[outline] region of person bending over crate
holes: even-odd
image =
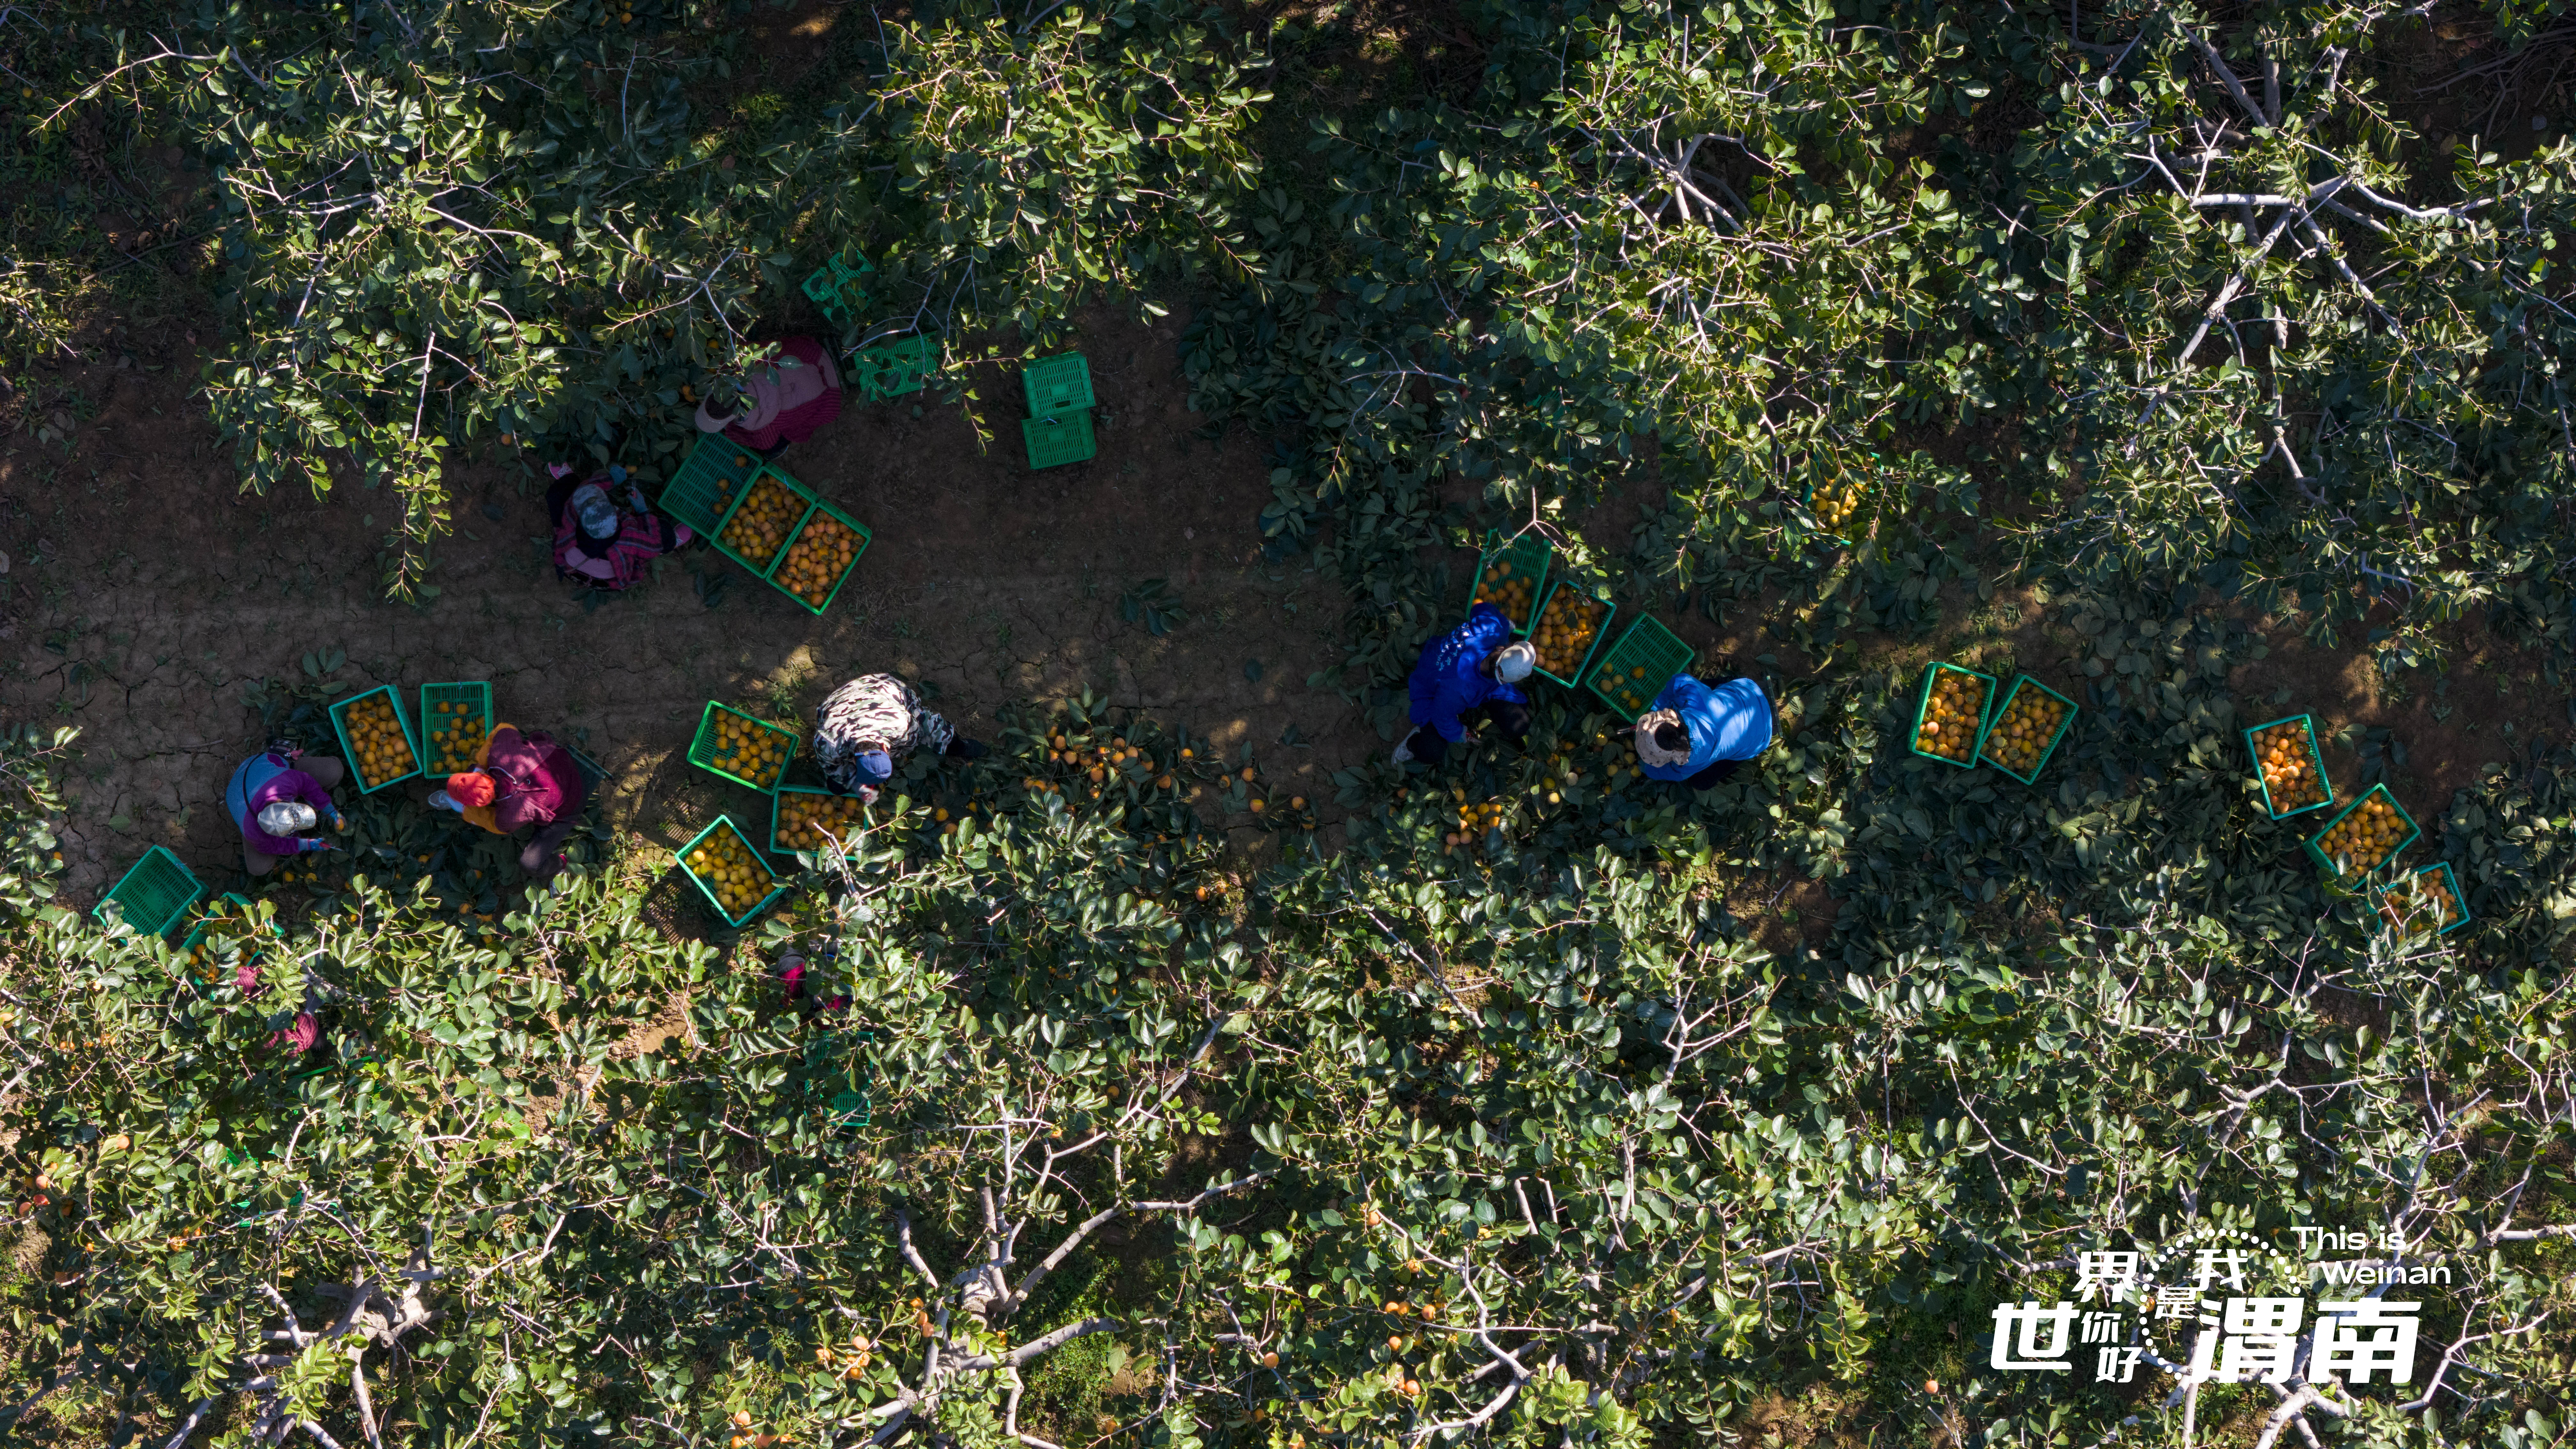
[[[716,379],[696,412],[696,425],[702,432],[721,433],[728,439],[769,458],[789,444],[800,442],[839,416],[842,400],[842,381],[830,353],[812,337],[796,335],[778,344],[767,359],[753,363],[739,380]]]
[[[554,558],[560,579],[619,592],[646,578],[649,561],[693,542],[694,531],[651,512],[640,489],[626,483],[626,469],[614,466],[575,485],[568,476],[557,480],[546,495],[549,515],[554,521]],[[624,508],[609,490],[620,484],[626,485]]]
[[[890,674],[873,674],[850,680],[818,705],[811,747],[829,787],[872,804],[911,752],[926,747],[943,757],[974,759],[988,753],[984,745],[958,735],[946,718],[925,708],[910,687]]]
[[[294,855],[337,848],[329,838],[304,834],[326,820],[342,831],[348,825],[328,794],[345,776],[344,762],[334,757],[305,755],[290,744],[279,742],[238,766],[226,789],[226,805],[243,837],[244,870],[253,877],[263,876]]]
[[[1760,683],[1747,675],[1713,683],[1679,673],[1670,680],[1634,726],[1634,747],[1645,776],[1703,791],[1732,777],[1743,762],[1758,757],[1772,743],[1774,720],[1771,704]]]
[[[1503,735],[1517,745],[1526,737],[1532,719],[1528,698],[1518,685],[1532,674],[1537,657],[1534,645],[1513,641],[1510,620],[1492,605],[1479,603],[1460,628],[1425,643],[1409,682],[1411,731],[1396,747],[1391,758],[1399,766],[1418,760],[1428,766],[1440,763],[1449,744],[1472,741],[1464,719],[1478,708]]]
[[[505,722],[490,732],[473,770],[452,775],[427,801],[433,808],[458,812],[472,823],[494,833],[513,836],[533,827],[534,833],[519,855],[519,868],[536,886],[549,882],[564,865],[560,847],[577,826],[587,797],[583,774],[572,754],[543,732],[524,732]]]

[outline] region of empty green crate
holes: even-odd
[[[864,557],[872,538],[870,530],[831,504],[817,499],[781,548],[767,577],[773,586],[813,614],[824,614]],[[854,531],[859,539],[858,547],[850,562],[834,580],[831,588],[819,604],[791,591],[778,577],[778,571],[805,531],[817,516],[825,514]]]
[[[2277,820],[2329,807],[2334,803],[2334,790],[2318,747],[2313,721],[2310,715],[2303,714],[2277,719],[2242,731],[2267,816]],[[2275,804],[2263,773],[2260,751],[2255,742],[2257,735],[2287,724],[2299,725],[2323,795],[2321,800],[2289,810],[2279,809]]]
[[[1974,767],[1981,754],[1986,731],[1996,713],[1998,682],[1994,676],[1937,661],[1927,666],[1919,691],[1917,703],[1908,737],[1909,749],[1918,756],[1965,769]],[[1961,759],[1922,749],[1920,745],[1923,722],[1928,711],[1933,683],[1943,671],[1965,675],[1984,682],[1985,690],[1978,729],[1965,758]]]
[[[1511,621],[1516,634],[1526,635],[1544,599],[1553,553],[1552,546],[1535,534],[1524,533],[1507,542],[1498,534],[1489,533],[1485,551],[1481,554],[1472,598],[1477,602],[1490,602]],[[1527,599],[1518,610],[1510,607],[1502,592],[1523,582],[1529,584]]]
[[[726,925],[737,928],[745,925],[785,894],[789,888],[776,874],[727,815],[720,815],[681,848],[675,857],[675,863],[681,871],[700,891],[709,906]],[[688,864],[688,858],[700,843],[721,831],[740,839],[752,858],[769,876],[773,884],[761,899],[737,916],[728,911],[713,886]]]
[[[791,732],[711,700],[703,710],[701,723],[688,752],[688,763],[763,793],[771,793],[780,785],[793,754],[796,736]],[[718,720],[729,716],[780,737],[785,747],[775,768],[765,772],[767,778],[753,778],[747,767],[741,771],[731,767],[742,746],[721,746],[718,737]]]
[[[716,434],[703,434],[660,495],[659,506],[662,513],[700,533],[712,537],[742,493],[745,485],[761,468],[761,459],[745,446]]]
[[[203,886],[188,868],[165,847],[155,846],[147,850],[106,895],[92,914],[102,921],[121,920],[141,936],[166,936],[184,917],[189,907],[203,894]]]
[[[1085,409],[1025,420],[1022,426],[1031,469],[1036,470],[1089,460],[1097,454],[1091,411]]]
[[[1026,364],[1023,371],[1024,390],[1029,411],[1033,418],[1086,411],[1094,406],[1096,401],[1086,359],[1081,354],[1067,354]]]
[[[833,1126],[854,1128],[870,1125],[872,1066],[863,1049],[874,1041],[871,1032],[828,1035],[809,1042],[803,1060],[808,1101],[829,1117]]]
[[[2454,870],[2448,862],[2437,862],[2411,873],[2406,882],[2395,883],[2376,892],[2381,913],[2401,929],[2406,925],[2406,914],[2394,897],[2410,883],[2420,881],[2426,876],[2439,875],[2449,891],[2457,913],[2448,924],[2440,925],[2432,932],[2437,936],[2446,935],[2469,922],[2471,915]]]
[[[2067,710],[2028,774],[2019,772],[1987,753],[1986,746],[1990,741],[1993,725],[1981,732],[1977,758],[2024,784],[2033,784],[2072,725],[2081,708],[2075,702],[2024,673],[2017,677],[1999,705],[1990,711],[1990,719],[1997,725],[2008,715],[2023,688],[2028,687],[2065,705]]]
[[[342,757],[352,780],[364,795],[389,786],[424,774],[420,732],[411,721],[399,694],[389,686],[378,686],[338,701],[330,707],[329,716],[342,750]],[[369,779],[361,764],[346,724],[347,712],[362,702],[379,694],[388,701],[411,752],[412,769],[383,779]]]
[[[1586,666],[1598,655],[1610,637],[1610,625],[1615,620],[1617,608],[1606,589],[1585,588],[1561,577],[1549,586],[1533,616],[1531,631],[1535,631],[1560,592],[1572,587],[1575,594],[1599,604],[1603,608],[1593,634],[1584,647],[1583,655],[1566,674],[1561,675],[1547,668],[1543,661],[1536,666],[1536,672],[1568,688],[1580,688]]]
[[[2303,846],[2307,855],[2330,876],[2341,877],[2346,873],[2325,853],[2319,842],[2356,811],[2361,809],[2374,797],[2384,797],[2406,828],[2406,833],[2384,855],[2367,863],[2357,864],[2352,874],[2365,877],[2394,858],[2421,836],[2420,829],[2383,783],[2367,789]]]
[[[1586,686],[1624,719],[1633,722],[1675,676],[1687,672],[1695,657],[1694,651],[1652,616],[1639,616],[1604,656],[1596,649],[1593,662],[1586,665]]]
[[[722,535],[742,507],[758,490],[764,480],[774,481],[800,502],[798,521],[790,525],[787,537],[791,538],[816,501],[816,495],[777,466],[763,464],[746,484],[736,492],[718,527],[709,532],[710,541],[716,549],[765,581],[785,553],[785,543],[767,559],[756,561],[741,552]]]
[[[804,279],[800,289],[830,319],[844,327],[855,326],[855,311],[866,304],[865,280],[875,271],[874,265],[861,255],[855,267],[845,263],[836,254]]]
[[[851,355],[849,369],[864,399],[880,401],[918,391],[925,385],[927,375],[935,368],[938,352],[936,342],[927,335],[918,334],[868,348]]]
[[[420,693],[421,737],[426,757],[425,772],[433,776],[443,776],[474,768],[480,747],[463,748],[474,736],[459,741],[459,751],[452,757],[442,755],[440,736],[461,721],[479,721],[481,738],[487,740],[494,723],[489,682],[474,681],[422,685]],[[464,705],[462,712],[442,711],[441,705]]]
[[[781,837],[783,807],[790,796],[836,796],[839,792],[810,786],[782,785],[773,793],[770,826],[769,848],[773,854],[792,855],[805,855],[814,853],[811,847],[785,842]],[[843,851],[846,855],[856,848],[854,843]],[[854,842],[858,831],[854,828],[849,833]]]

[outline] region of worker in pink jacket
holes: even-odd
[[[488,831],[514,836],[533,827],[534,834],[518,858],[521,870],[535,885],[549,882],[564,864],[559,848],[578,825],[586,797],[586,784],[578,764],[568,751],[543,732],[522,733],[514,724],[502,723],[488,737],[476,769],[449,776],[444,788],[428,797],[431,807],[455,811]]]
[[[702,432],[721,432],[727,439],[765,455],[806,438],[839,415],[843,387],[832,357],[814,338],[798,335],[779,344],[768,358],[749,367],[738,386],[715,386],[697,410],[696,425]]]

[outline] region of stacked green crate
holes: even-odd
[[[1024,391],[1031,416],[1022,424],[1032,470],[1088,460],[1097,454],[1092,412],[1096,399],[1086,360],[1081,354],[1067,354],[1030,363],[1023,370]]]

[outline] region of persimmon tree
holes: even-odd
[[[1003,325],[1046,333],[1101,287],[1131,287],[1174,258],[1240,265],[1228,204],[1258,166],[1242,142],[1264,96],[1248,80],[1259,58],[1199,7],[1168,0],[1053,9],[1005,23],[979,13],[922,17],[894,28],[885,47],[847,40],[832,59],[858,97],[773,125],[708,117],[690,91],[730,74],[730,8],[697,0],[642,0],[641,10],[483,0],[461,6],[209,7],[173,13],[149,29],[96,30],[89,73],[42,121],[103,111],[206,156],[218,198],[224,344],[205,366],[206,397],[248,488],[351,482],[390,493],[399,515],[386,534],[385,584],[398,597],[426,588],[427,544],[447,529],[446,469],[461,449],[497,441],[564,459],[619,461],[653,476],[688,442],[695,394],[770,340],[748,337],[825,258],[856,249],[883,260],[876,298],[844,347],[893,331],[928,331],[958,344]]]

